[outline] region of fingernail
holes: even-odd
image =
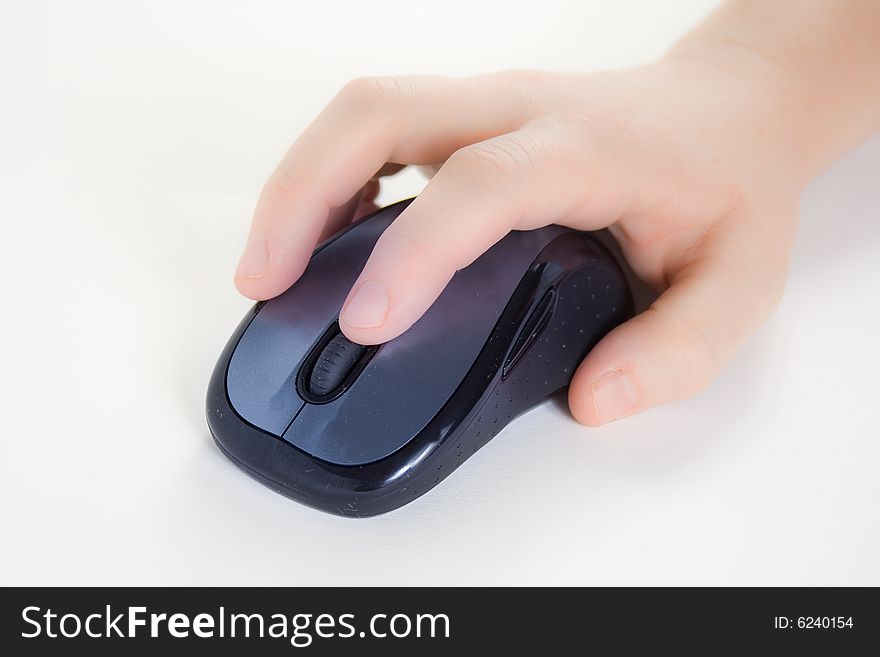
[[[593,381],[591,393],[595,414],[600,423],[606,423],[620,418],[631,412],[638,402],[638,396],[636,388],[630,376],[621,369],[617,369],[603,375]]]
[[[268,244],[265,238],[258,236],[253,236],[248,239],[235,273],[236,278],[258,278],[262,276],[268,268],[269,260]]]
[[[383,324],[389,305],[389,297],[385,286],[375,281],[366,281],[360,285],[341,312],[341,320],[351,327],[358,328],[373,328]]]

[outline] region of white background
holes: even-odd
[[[231,278],[259,187],[287,145],[346,80],[357,75],[421,72],[459,75],[515,67],[579,70],[639,63],[659,54],[713,2],[406,2],[164,3],[8,3],[0,8],[0,197],[2,298],[0,302],[0,584],[867,584],[880,585],[880,437],[877,387],[880,254],[880,139],[875,138],[837,164],[807,190],[789,286],[780,307],[715,384],[696,398],[594,431],[574,424],[563,405],[553,401],[522,417],[431,493],[397,512],[365,521],[336,518],[293,503],[247,478],[214,448],[204,420],[204,394],[211,369],[227,338],[250,304],[233,290]],[[388,202],[416,193],[423,180],[407,173],[389,185],[381,200]]]

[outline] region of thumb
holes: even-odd
[[[646,311],[618,327],[605,336],[580,365],[569,388],[569,406],[576,420],[591,427],[631,415],[656,405],[692,396],[706,386],[732,357],[741,344],[769,313],[781,294],[786,267],[774,259],[730,255],[729,248],[708,257],[695,259],[675,276],[672,284]],[[747,263],[764,261],[773,265],[750,268]]]

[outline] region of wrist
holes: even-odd
[[[675,44],[664,59],[708,67],[742,85],[745,93],[751,93],[770,129],[779,131],[804,182],[810,179],[843,153],[880,129],[880,40],[876,31],[880,25],[880,4],[873,0],[857,0],[847,3],[830,0],[805,3],[798,0],[781,1],[777,3],[726,3],[702,24]]]
[[[839,147],[831,118],[824,114],[821,104],[816,103],[807,85],[787,68],[760,51],[740,42],[710,39],[690,34],[675,45],[661,60],[661,64],[687,71],[698,82],[702,79],[707,86],[726,98],[737,98],[731,105],[732,116],[727,120],[750,125],[753,132],[762,143],[763,169],[774,172],[774,176],[783,178],[798,191],[838,155]]]

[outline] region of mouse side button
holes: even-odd
[[[506,378],[515,366],[542,332],[549,322],[555,306],[556,294],[555,290],[549,289],[542,297],[524,323],[511,348],[502,370],[502,378]]]

